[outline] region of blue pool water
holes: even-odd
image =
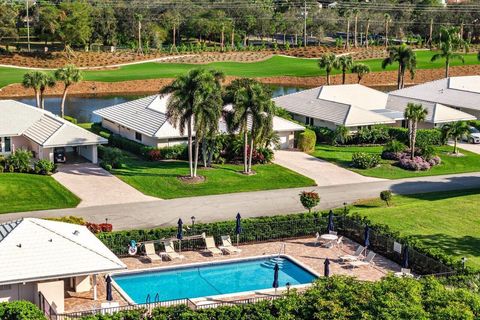
[[[150,294],[152,301],[158,292],[161,301],[165,301],[186,298],[194,298],[272,288],[274,273],[273,269],[275,261],[271,258],[265,258],[227,263],[221,263],[197,267],[180,268],[158,271],[153,271],[119,275],[114,275],[113,278],[116,282],[135,303],[145,303],[147,295]],[[291,260],[283,258],[272,258],[277,260],[280,266],[279,275],[279,286],[284,287],[288,281],[292,285],[312,283],[317,277]]]

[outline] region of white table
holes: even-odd
[[[401,278],[402,277],[412,278],[415,276],[411,273],[399,272],[397,272],[393,274],[395,275],[393,276]]]
[[[334,241],[338,240],[338,236],[337,235],[329,234],[322,234],[320,237],[321,239],[330,241]]]

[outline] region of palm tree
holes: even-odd
[[[349,141],[351,137],[350,133],[350,130],[346,127],[342,125],[338,125],[340,126],[337,126],[333,133],[333,142],[336,146],[337,143],[344,144]]]
[[[273,124],[274,104],[271,100],[271,93],[262,84],[255,80],[251,79],[236,79],[227,89],[227,95],[226,102],[232,101],[233,109],[229,118],[230,120],[228,124],[231,132],[238,132],[243,135],[244,141],[244,174],[251,174],[252,164],[253,150],[270,136],[273,129]],[[247,135],[250,130],[250,139]]]
[[[423,108],[422,104],[408,103],[406,108],[404,112],[404,118],[408,120],[409,136],[409,142],[411,153],[412,161],[415,155],[416,133],[417,135],[418,122],[424,121],[429,111]]]
[[[368,39],[370,23],[370,17],[367,17],[366,20],[365,37],[365,46],[368,50],[369,43],[369,39]]]
[[[389,14],[387,13],[386,12],[384,16],[385,28],[385,46],[387,49],[388,45],[388,41],[389,23],[391,22],[391,18]]]
[[[64,67],[56,70],[54,74],[56,80],[63,82],[64,86],[64,90],[62,95],[61,106],[61,117],[63,118],[65,115],[65,103],[67,95],[67,92],[70,86],[81,81],[82,79],[82,74],[80,70],[73,65],[68,65]]]
[[[345,84],[346,80],[346,74],[347,70],[352,68],[353,64],[353,59],[351,55],[345,55],[338,57],[335,62],[334,66],[336,69],[340,69],[342,72],[342,84]]]
[[[354,16],[354,47],[357,48],[358,46],[358,41],[357,37],[358,29],[358,20],[359,10],[358,8],[354,8],[352,11]]]
[[[414,78],[416,69],[416,55],[414,51],[409,47],[404,44],[396,47],[390,47],[388,50],[389,56],[382,61],[382,67],[384,70],[387,66],[397,62],[399,63],[397,81],[398,85],[398,89],[404,88],[404,77],[407,70],[409,71],[412,79]]]
[[[23,87],[28,88],[32,88],[34,91],[36,99],[36,107],[39,108],[41,107],[40,100],[40,90],[42,79],[44,75],[44,72],[40,71],[30,71],[24,74],[22,83]]]
[[[441,33],[440,53],[433,55],[431,59],[431,63],[439,59],[445,59],[445,77],[449,77],[449,69],[451,59],[456,59],[461,60],[464,64],[464,57],[456,52],[463,44],[463,41],[460,37],[458,28],[454,27],[450,27],[448,28],[442,27],[440,31]]]
[[[337,57],[332,53],[328,53],[321,56],[318,62],[318,64],[321,69],[325,69],[326,73],[327,81],[327,85],[330,85],[330,77],[331,71],[335,68]]]
[[[448,123],[442,126],[442,131],[446,139],[451,138],[455,139],[454,140],[454,146],[453,153],[456,154],[458,153],[457,142],[461,137],[469,133],[470,131],[467,122],[463,121],[456,121],[458,122]]]
[[[167,104],[167,110],[166,114],[169,121],[175,128],[179,127],[180,134],[183,135],[186,128],[188,136],[188,153],[190,173],[190,178],[196,178],[196,168],[198,161],[198,146],[200,141],[197,136],[196,142],[195,165],[194,169],[193,152],[193,134],[194,130],[199,130],[200,137],[209,131],[208,126],[212,124],[212,117],[216,116],[217,112],[218,96],[220,93],[221,81],[223,78],[223,74],[214,70],[194,69],[185,75],[180,76],[171,84],[163,88],[160,92],[162,96],[170,93]],[[211,111],[207,110],[210,106],[215,110]]]
[[[371,71],[369,66],[363,63],[356,63],[352,66],[351,70],[352,72],[357,74],[358,82],[356,83],[360,83],[363,77]]]
[[[138,38],[138,43],[137,54],[139,54],[143,55],[142,41],[141,37],[141,33],[142,25],[143,15],[138,13],[134,13],[134,18],[137,23],[138,27],[137,26]]]
[[[344,18],[346,22],[346,36],[345,49],[348,50],[349,50],[350,46],[350,21],[351,11],[348,9],[341,9],[340,14],[340,16]]]
[[[45,109],[44,102],[44,94],[47,87],[51,88],[55,86],[56,82],[54,77],[52,74],[48,73],[44,73],[44,74],[41,79],[40,88],[40,101],[41,109]]]

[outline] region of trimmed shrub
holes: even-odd
[[[421,148],[425,146],[431,146],[438,145],[436,146],[442,145],[443,138],[441,129],[420,129],[417,131],[416,144],[417,145]]]
[[[12,302],[4,302],[0,303],[0,319],[5,320],[46,320],[46,318],[41,310],[34,304],[30,302],[26,301],[14,301]]]
[[[408,155],[401,158],[398,163],[398,166],[402,168],[407,170],[418,171],[425,171],[430,169],[431,165],[428,161],[423,158],[419,156],[415,156],[412,160]]]
[[[390,152],[398,153],[402,152],[407,148],[406,145],[399,141],[394,139],[390,141],[384,146],[383,151]]]
[[[77,124],[78,122],[76,118],[69,116],[64,116],[64,119],[74,124]]]
[[[162,157],[162,159],[173,160],[187,160],[188,158],[188,148],[187,144],[179,144],[177,145],[170,146],[168,147],[164,147],[159,149],[161,153]]]
[[[308,209],[310,214],[312,208],[313,208],[319,204],[320,200],[318,193],[314,192],[310,192],[302,191],[300,194],[300,201],[305,209]]]
[[[116,148],[109,147],[105,147],[101,146],[100,148],[99,146],[99,156],[102,160],[101,165],[107,170],[106,166],[109,165],[111,166],[110,171],[112,167],[113,168],[117,169],[122,167],[124,158],[123,153],[120,149]]]
[[[468,124],[469,125],[476,128],[476,129],[480,130],[480,120],[471,120],[473,121],[469,121]]]
[[[392,192],[389,190],[385,190],[380,193],[380,199],[383,201],[389,206],[389,204],[392,198]]]
[[[162,160],[162,158],[161,153],[159,149],[151,149],[146,152],[146,158],[150,161],[157,161]]]
[[[319,143],[326,143],[330,144],[333,142],[334,136],[334,131],[326,127],[324,127],[308,126],[309,129],[314,131],[316,135],[316,142]]]
[[[120,136],[116,134],[111,134],[109,138],[109,146],[114,147],[128,151],[136,155],[144,157],[146,152],[149,148],[142,144],[128,139]]]
[[[362,169],[366,169],[376,167],[380,162],[380,156],[376,154],[373,154],[361,152],[356,152],[358,153],[353,153],[352,158],[352,166],[356,168]]]
[[[48,160],[42,159],[40,160],[38,160],[34,165],[34,167],[35,173],[44,175],[48,175],[54,173],[56,169],[56,165],[52,162]]]
[[[313,152],[315,148],[316,140],[316,135],[314,131],[309,129],[305,129],[305,131],[299,134],[298,147],[301,151],[306,152]]]
[[[31,166],[32,152],[26,149],[17,149],[7,160],[9,166],[10,172],[17,171],[20,172],[28,172],[31,170]],[[12,170],[13,167],[13,171]]]

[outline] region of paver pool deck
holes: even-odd
[[[315,245],[313,237],[292,240],[244,245],[239,246],[242,252],[238,254],[215,256],[213,257],[201,251],[186,251],[181,253],[186,257],[181,260],[156,262],[152,263],[141,257],[126,257],[121,259],[127,266],[129,270],[149,269],[158,267],[180,265],[198,262],[213,262],[231,259],[257,256],[278,254],[283,243],[286,243],[285,254],[294,258],[315,271],[319,274],[323,275],[325,258],[329,258],[331,262],[330,267],[330,275],[343,275],[352,276],[365,281],[375,281],[380,279],[390,272],[397,272],[401,270],[399,265],[381,256],[377,255],[374,259],[374,265],[352,269],[345,264],[340,263],[339,257],[346,254],[352,254],[358,245],[350,240],[346,239],[342,247],[327,248]],[[101,302],[106,302],[105,297],[105,286],[104,277],[99,277],[98,287],[98,294],[99,300],[95,301],[92,300],[93,292],[78,294],[71,293],[69,297],[65,299],[65,308],[66,312],[73,312],[100,308]],[[122,306],[128,304],[117,291],[113,289],[113,295],[114,301],[119,302]],[[248,298],[244,296],[238,296],[237,299]]]

